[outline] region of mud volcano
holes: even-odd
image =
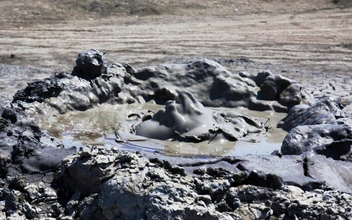
[[[15,94],[12,103],[0,108],[0,142],[2,186],[0,196],[3,217],[86,219],[287,219],[295,218],[323,219],[351,218],[352,193],[351,153],[352,132],[350,114],[344,110],[352,108],[348,97],[315,97],[294,80],[265,71],[254,74],[245,72],[233,73],[215,61],[203,58],[180,64],[165,64],[137,69],[127,64],[108,63],[101,52],[93,49],[79,54],[72,73],[57,73],[46,79],[32,83]]]

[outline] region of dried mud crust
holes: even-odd
[[[167,159],[159,159],[152,156],[150,160],[139,154],[131,154],[114,149],[110,151],[100,148],[93,148],[66,159],[60,177],[63,181],[61,187],[73,190],[75,193],[68,197],[68,204],[73,204],[67,212],[74,213],[84,219],[88,219],[92,215],[105,219],[114,219],[118,218],[131,219],[141,218],[146,219],[162,218],[197,219],[287,219],[296,217],[309,219],[324,218],[332,219],[337,217],[348,218],[352,215],[350,207],[352,201],[351,195],[327,189],[318,189],[305,192],[300,188],[290,185],[284,185],[282,179],[273,174],[266,175],[258,171],[233,173],[225,168],[206,166],[216,162],[209,161],[197,164],[188,159],[188,165],[172,165]],[[228,158],[223,160],[235,164],[242,161],[234,158]],[[185,169],[188,166],[194,169],[190,176]],[[81,200],[77,200],[78,197],[85,197]],[[177,162],[182,164],[182,159]],[[87,185],[87,179],[91,184]]]

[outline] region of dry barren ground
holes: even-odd
[[[75,58],[79,52],[92,48],[105,52],[110,60],[123,63],[140,64],[158,63],[180,57],[210,57],[231,58],[244,57],[257,62],[294,67],[307,68],[313,71],[346,74],[352,74],[352,9],[350,0],[318,0],[308,1],[263,0],[239,1],[231,0],[207,1],[194,0],[174,1],[170,0],[126,1],[93,1],[17,0],[11,1],[1,0],[0,7],[2,14],[0,22],[0,63],[24,66],[48,67],[56,71],[70,71],[74,65]]]

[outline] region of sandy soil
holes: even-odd
[[[209,1],[189,0],[180,2],[171,0],[163,1],[152,0],[144,1],[87,1],[85,5],[77,1],[48,1],[17,0],[13,1],[0,1],[0,8],[3,13],[0,23],[0,64],[10,64],[23,66],[48,67],[55,71],[70,71],[74,65],[75,58],[79,52],[92,48],[105,52],[110,59],[116,62],[129,63],[136,65],[143,65],[162,62],[181,57],[194,57],[247,58],[256,62],[308,69],[312,71],[345,74],[352,74],[352,11],[349,1],[314,0],[309,2],[297,0],[293,1],[269,0],[233,1],[229,0]]]

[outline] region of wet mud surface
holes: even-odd
[[[295,216],[317,218],[351,217],[352,192],[349,186],[352,182],[351,165],[351,127],[349,109],[351,103],[349,95],[325,97],[306,91],[304,86],[293,80],[267,70],[255,74],[243,72],[233,73],[216,61],[207,59],[195,59],[186,63],[164,64],[139,68],[124,64],[108,62],[99,50],[88,50],[79,54],[72,72],[56,73],[45,79],[33,82],[15,93],[12,103],[4,104],[1,110],[1,161],[3,216],[11,217],[40,218],[45,217],[83,219],[117,219],[192,218],[196,219],[291,218]]]
[[[4,13],[0,23],[0,84],[0,219],[295,219],[352,219],[351,160],[352,127],[351,70],[351,9],[348,1],[316,1],[310,2],[254,1],[190,1],[180,6],[170,1],[141,3],[131,1],[112,6],[110,1],[89,2],[85,4],[70,2],[70,11],[63,2],[52,4],[45,1],[0,1]]]

